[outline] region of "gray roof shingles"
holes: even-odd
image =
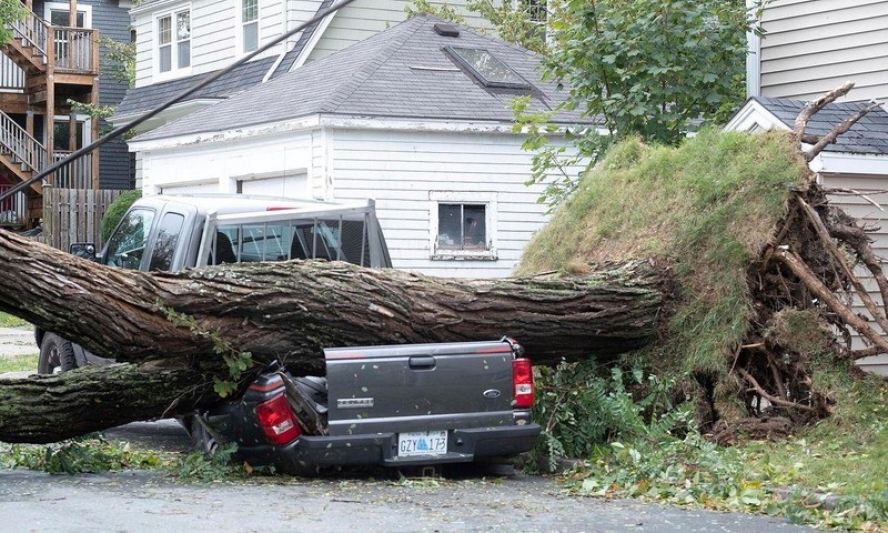
[[[839,136],[836,143],[828,146],[826,151],[881,155],[888,155],[888,114],[880,106],[862,118],[847,132]],[[869,106],[866,102],[831,103],[813,116],[807,125],[805,133],[820,136],[828,134],[835,126]],[[792,129],[796,118],[806,102],[797,100],[756,97],[756,101]]]
[[[419,15],[335,54],[237,94],[207,109],[193,113],[137,137],[136,141],[157,139],[204,132],[224,131],[246,126],[285,120],[317,113],[369,117],[389,117],[420,120],[457,119],[512,123],[514,119],[509,103],[521,92],[486,89],[470,75],[460,70],[443,50],[446,45],[486,49],[513,69],[534,87],[530,110],[536,112],[551,110],[567,95],[556,91],[555,84],[541,81],[538,71],[540,57],[534,53],[464,28],[456,38],[437,35],[432,26],[442,20],[426,15]],[[560,113],[555,119],[557,123],[592,124],[594,120],[584,119],[574,113]]]
[[[145,113],[159,106],[215,73],[211,72],[137,88],[129,90],[116,110],[115,114],[122,116]],[[274,62],[274,56],[247,63],[236,68],[189,97],[188,100],[203,99],[222,99],[260,83]]]
[[[275,71],[272,75],[272,79],[276,78],[290,70],[295,62],[302,53],[315,32],[321,24],[317,22],[305,28],[301,33],[299,38],[290,50],[286,53]],[[323,0],[317,10],[316,15],[329,8],[332,4],[334,0]]]

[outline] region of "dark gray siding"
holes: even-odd
[[[100,187],[104,189],[128,189],[132,187],[130,155],[125,142],[115,139],[100,149]],[[117,0],[79,0],[79,4],[92,4],[92,17],[93,27],[99,30],[99,36],[122,42],[130,42],[130,18],[127,10],[119,7]],[[100,63],[101,73],[99,83],[99,97],[101,105],[115,106],[119,104],[128,88],[127,82],[119,82],[112,79],[106,71],[107,67],[105,59],[106,47],[100,47]],[[110,130],[111,126],[103,120],[100,124],[100,133]]]
[[[78,6],[90,5],[92,12],[92,27],[99,30],[99,36],[123,42],[130,42],[130,18],[127,10],[119,7],[119,0],[78,0]],[[130,155],[124,142],[120,141],[113,141],[100,148],[100,187],[106,189],[128,189],[132,187]],[[99,99],[101,105],[118,106],[128,87],[128,83],[114,81],[106,72],[105,47],[100,47],[100,62]],[[45,1],[33,1],[33,12],[43,17]],[[103,120],[100,124],[100,134],[108,131],[112,127]]]

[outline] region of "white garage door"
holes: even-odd
[[[218,181],[210,181],[208,182],[173,184],[162,186],[161,190],[162,194],[184,194],[207,193],[215,193],[219,192],[219,186]]]
[[[253,179],[244,179],[238,180],[238,191],[243,194],[292,198],[310,198],[306,174],[296,174],[298,175],[281,176],[277,177]]]

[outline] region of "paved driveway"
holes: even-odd
[[[35,342],[32,325],[26,327],[0,327],[0,356],[6,356],[32,354],[39,352]]]
[[[367,478],[281,481],[273,484],[255,482],[243,484],[179,485],[151,473],[134,473],[103,476],[52,476],[27,472],[0,470],[0,519],[5,533],[127,533],[134,532],[291,533],[512,532],[519,533],[640,532],[673,533],[719,532],[742,533],[807,533],[813,530],[768,517],[703,511],[627,501],[614,501],[568,496],[551,479],[527,476],[488,480],[480,478],[466,480],[386,482]]]

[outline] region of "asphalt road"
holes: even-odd
[[[155,472],[128,472],[99,475],[54,476],[38,472],[0,469],[0,533],[142,533],[147,532],[280,533],[473,532],[558,533],[650,532],[665,533],[725,532],[730,533],[781,533],[808,532],[812,529],[763,516],[713,512],[628,501],[611,501],[568,495],[553,478],[520,475],[498,478],[483,478],[479,473],[458,479],[412,479],[404,481],[382,481],[365,473],[310,480],[294,478],[262,478],[239,484],[182,484]],[[176,422],[168,421],[156,423],[134,423],[106,432],[108,438],[155,450],[189,452],[190,439]],[[0,331],[0,356],[34,349],[29,331]]]
[[[6,533],[83,533],[166,532],[261,533],[456,532],[597,532],[646,532],[669,533],[718,532],[751,533],[807,532],[811,529],[760,516],[715,513],[627,501],[612,501],[566,496],[552,480],[527,475],[493,480],[427,481],[387,482],[364,478],[307,481],[297,480],[282,484],[238,484],[184,485],[172,483],[153,473],[130,473],[100,476],[54,476],[22,471],[0,471],[0,527]]]

